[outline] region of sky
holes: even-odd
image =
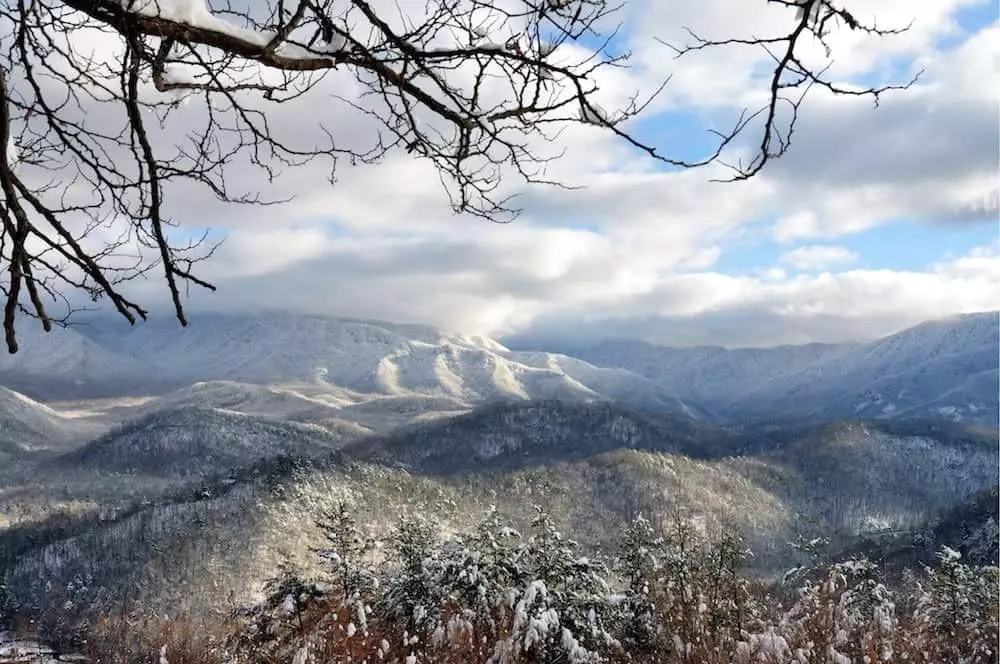
[[[841,32],[833,35],[832,78],[847,83],[899,82],[922,68],[924,74],[910,90],[886,95],[877,109],[869,98],[835,97],[818,91],[806,100],[790,152],[747,183],[716,183],[720,169],[669,170],[625,149],[597,127],[575,127],[559,140],[566,153],[551,171],[580,190],[520,186],[521,217],[505,225],[453,214],[433,168],[408,154],[394,154],[377,166],[339,167],[334,187],[318,171],[293,173],[273,186],[275,193],[296,195],[282,207],[222,209],[199,197],[173,201],[173,214],[192,235],[210,227],[213,236],[227,238],[201,275],[219,285],[216,294],[193,292],[186,303],[194,310],[286,309],[441,326],[445,331],[502,336],[518,334],[553,340],[632,335],[667,345],[759,346],[872,339],[929,319],[1000,308],[1000,135],[1000,33],[996,3],[971,0],[843,0],[857,18],[877,17],[879,25],[913,25],[898,37],[875,39]],[[704,148],[706,129],[727,124],[762,94],[767,54],[755,49],[716,50],[677,60],[657,39],[680,41],[684,25],[713,38],[787,32],[795,12],[757,0],[703,0],[686,3],[626,0],[620,42],[633,52],[632,67],[600,80],[599,100],[610,109],[634,90],[651,90],[669,73],[671,81],[654,106],[629,129],[679,155]],[[276,109],[275,123],[307,132],[305,118],[319,117],[335,135],[353,136],[369,129],[318,94],[292,109]]]

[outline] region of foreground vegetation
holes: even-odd
[[[67,648],[81,650],[95,661],[126,664],[135,662],[277,664],[392,662],[417,663],[520,664],[662,662],[666,664],[841,664],[893,662],[977,664],[998,661],[998,569],[965,565],[956,551],[942,547],[936,564],[886,578],[880,566],[862,556],[830,564],[820,562],[821,539],[796,544],[804,563],[777,580],[753,579],[742,570],[751,554],[738,537],[707,538],[692,521],[678,518],[657,526],[638,516],[623,532],[614,553],[606,561],[582,556],[577,543],[564,537],[541,509],[525,534],[509,528],[494,511],[471,532],[441,537],[431,525],[409,517],[384,539],[373,538],[357,523],[349,503],[339,502],[325,512],[320,523],[326,544],[314,552],[323,562],[324,578],[311,579],[287,564],[267,584],[262,602],[228,612],[167,616],[140,605],[125,606],[118,615],[87,616],[68,599],[59,610],[40,618],[46,636]]]

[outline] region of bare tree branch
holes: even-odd
[[[660,41],[674,50],[678,58],[697,51],[727,46],[750,46],[764,49],[775,63],[769,82],[767,104],[753,111],[747,110],[734,131],[720,137],[720,143],[727,143],[743,132],[753,119],[763,118],[760,141],[755,155],[746,163],[727,164],[734,174],[723,182],[746,180],[758,174],[768,162],[784,155],[789,149],[801,106],[810,88],[817,86],[839,95],[871,97],[876,105],[884,93],[894,90],[904,90],[916,83],[922,71],[905,83],[875,87],[853,88],[840,85],[826,77],[830,65],[816,71],[803,63],[800,55],[803,41],[816,38],[830,54],[826,38],[835,23],[840,22],[848,29],[880,37],[887,37],[905,32],[909,27],[886,29],[860,22],[846,9],[842,8],[833,0],[767,0],[797,10],[796,20],[790,33],[773,37],[708,39],[686,28],[692,42],[682,46],[675,46]],[[788,119],[779,117],[779,110],[784,105]]]
[[[250,163],[271,182],[286,168],[325,163],[332,184],[338,161],[371,165],[397,149],[434,164],[456,211],[504,223],[517,215],[506,180],[573,188],[546,176],[546,166],[563,153],[545,149],[570,122],[602,128],[639,153],[674,168],[692,168],[720,161],[734,169],[733,181],[751,178],[788,149],[805,93],[816,86],[835,94],[879,96],[914,82],[860,90],[831,81],[828,68],[811,68],[802,61],[802,44],[839,28],[884,37],[900,32],[862,23],[836,0],[765,0],[790,8],[788,33],[762,38],[742,36],[713,40],[688,31],[691,43],[674,48],[677,57],[717,46],[764,48],[774,61],[766,105],[741,111],[727,132],[712,131],[714,143],[698,158],[670,154],[632,132],[630,120],[646,112],[667,84],[608,113],[594,102],[602,70],[628,65],[628,54],[615,49],[617,29],[605,30],[622,6],[606,0],[431,0],[408,9],[380,0],[214,0],[211,7],[198,0],[11,0],[0,9],[0,154],[0,287],[5,299],[3,327],[8,352],[17,352],[16,319],[22,315],[38,319],[45,330],[64,323],[79,305],[69,294],[85,294],[92,302],[106,298],[130,324],[149,315],[146,309],[126,295],[125,284],[158,272],[166,284],[178,321],[187,323],[181,291],[189,285],[215,290],[197,271],[218,247],[198,240],[178,240],[170,191],[182,184],[201,186],[222,202],[268,206],[284,202],[255,190],[237,191],[228,175],[234,163]],[[280,135],[269,109],[319,91],[327,76],[352,77],[361,95],[332,97],[375,124],[367,146],[316,121],[316,136],[302,144]],[[746,164],[724,161],[741,137],[760,130],[755,153]],[[168,129],[184,103],[199,123],[180,136]],[[87,50],[85,39],[96,39],[102,48]]]

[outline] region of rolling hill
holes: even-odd
[[[0,548],[16,552],[2,570],[13,593],[42,598],[39,583],[62,587],[76,575],[89,575],[113,607],[114,588],[141,588],[144,598],[162,607],[181,606],[189,597],[250,599],[283,559],[305,570],[318,564],[310,549],[321,544],[314,520],[339,499],[348,501],[357,520],[383,534],[404,518],[425,519],[450,532],[471,529],[493,505],[517,528],[529,524],[537,504],[552,514],[561,529],[594,551],[611,545],[625,523],[639,513],[658,524],[682,515],[711,532],[740,532],[756,554],[752,564],[760,573],[771,574],[793,560],[788,541],[814,528],[844,547],[857,536],[922,528],[995,484],[999,450],[986,437],[958,426],[901,427],[855,422],[808,425],[725,428],[678,417],[643,414],[605,403],[534,402],[493,404],[463,415],[345,444],[320,430],[220,410],[160,412],[110,433],[47,466],[80,482],[66,485],[67,498],[94,496],[95,482],[116,483],[134,494],[147,478],[173,480],[113,510],[103,505],[92,506],[70,520],[36,520],[0,534]],[[105,474],[135,471],[132,477]]]
[[[318,426],[277,421],[267,418],[213,408],[182,408],[160,410],[134,421],[125,423],[102,436],[51,461],[56,466],[83,468],[109,473],[137,473],[158,476],[183,476],[212,474],[279,456],[312,457],[328,454],[359,433],[355,428],[345,427],[338,435]]]
[[[345,454],[367,461],[402,467],[410,471],[430,475],[448,475],[513,469],[585,458],[606,452],[623,449],[678,452],[697,458],[717,456],[725,452],[735,452],[740,439],[715,426],[702,424],[688,418],[638,412],[610,403],[584,404],[549,401],[491,404],[469,413],[408,428],[386,436],[358,441],[344,448]]]
[[[0,386],[0,454],[20,456],[29,453],[63,448],[68,445],[79,444],[101,431],[100,427],[65,417],[56,411],[19,393]]]

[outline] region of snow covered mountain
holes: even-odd
[[[528,400],[613,401],[640,410],[682,415],[701,420],[814,419],[940,419],[995,426],[1000,412],[997,384],[1000,361],[1000,320],[997,313],[977,314],[926,323],[872,343],[792,346],[765,349],[663,348],[637,340],[608,340],[588,346],[538,350],[512,349],[486,338],[447,334],[430,327],[282,313],[200,315],[185,329],[168,317],[132,328],[117,320],[98,320],[50,335],[26,335],[24,352],[0,358],[0,383],[41,400],[179,392],[151,405],[151,409],[189,404],[213,406],[304,421],[327,417],[342,418],[382,432],[420,418],[463,412],[485,403]]]
[[[460,416],[405,429],[389,436],[361,440],[345,447],[345,453],[366,460],[391,465],[401,465],[415,472],[440,475],[535,466],[584,458],[617,449],[653,450],[684,453],[693,457],[704,457],[737,450],[740,438],[716,426],[699,423],[688,418],[635,412],[614,404],[585,404],[550,401],[493,404]]]
[[[519,528],[532,520],[535,503],[556,517],[562,529],[589,547],[610,547],[629,518],[641,513],[654,522],[667,522],[681,512],[707,527],[744,533],[763,572],[787,569],[788,543],[803,525],[815,524],[840,543],[850,543],[857,534],[914,528],[995,485],[998,459],[994,440],[953,423],[922,429],[894,422],[871,426],[849,423],[733,430],[676,417],[640,415],[613,404],[548,403],[493,404],[459,417],[348,445],[311,429],[221,410],[166,412],[111,433],[69,455],[22,473],[12,492],[0,492],[0,508],[10,510],[27,496],[43,495],[53,501],[80,500],[87,510],[71,521],[33,519],[18,531],[0,529],[0,568],[6,583],[22,597],[47,598],[42,581],[62,589],[75,574],[91,574],[101,590],[127,582],[157,594],[177,591],[179,576],[191,584],[170,597],[182,598],[207,589],[211,597],[226,597],[215,584],[224,569],[226,582],[243,593],[272,573],[280,553],[295,549],[311,561],[310,547],[321,545],[314,521],[338,500],[350,500],[359,521],[390,529],[404,515],[417,515],[450,530],[470,529],[492,505]],[[278,456],[284,452],[312,456],[308,462]],[[167,549],[170,559],[152,558]]]
[[[293,421],[309,421],[326,417],[335,417],[338,409],[352,401],[332,392],[314,397],[292,388],[242,383],[230,381],[199,382],[149,401],[134,409],[134,413],[147,414],[165,409],[212,408],[232,411],[250,415]]]
[[[56,411],[15,391],[0,386],[0,459],[5,454],[19,456],[25,453],[49,449],[74,442],[82,442],[97,433],[99,429],[95,426],[65,417]]]
[[[1000,316],[994,312],[961,316],[925,323],[874,342],[861,344],[786,346],[766,349],[680,348],[659,347],[639,340],[611,339],[587,346],[562,349],[594,365],[622,368],[647,377],[683,400],[698,403],[725,418],[787,417],[820,419],[853,418],[940,418],[995,426],[998,418],[998,367],[1000,363]]]
[[[225,470],[280,456],[308,457],[326,455],[353,436],[350,429],[338,436],[323,428],[273,420],[221,409],[185,407],[160,411],[117,428],[77,449],[63,455],[53,461],[56,465],[87,468],[114,473],[134,472],[162,476],[216,473]]]
[[[73,341],[67,347],[108,355],[107,361],[91,362],[67,359],[59,371],[46,359],[45,352],[25,353],[20,364],[5,368],[0,364],[0,383],[26,384],[24,377],[48,376],[48,388],[38,380],[27,393],[46,398],[78,388],[79,396],[90,396],[90,385],[113,383],[158,392],[203,381],[233,381],[242,383],[295,385],[335,394],[374,395],[405,399],[446,399],[462,408],[499,400],[554,399],[577,401],[618,401],[639,408],[705,417],[703,410],[678,400],[662,385],[623,369],[594,367],[583,361],[547,353],[516,353],[489,339],[444,334],[432,328],[292,314],[270,313],[250,315],[208,315],[195,318],[187,329],[168,319],[130,328],[118,321],[99,321],[60,333]]]
[[[36,325],[25,323],[18,329],[20,348],[17,354],[0,353],[0,385],[46,400],[51,400],[77,396],[117,396],[157,380],[145,371],[143,365],[119,353],[115,349],[90,339],[81,332],[81,327],[57,328],[47,335]]]
[[[837,417],[882,418],[909,417],[934,417],[996,425],[998,417],[998,384],[1000,361],[1000,319],[996,313],[972,315],[925,323],[873,343],[849,347],[840,355],[812,365],[747,395],[738,408],[743,412],[759,412],[763,409],[778,415],[787,414],[796,406],[804,416],[832,418]]]

